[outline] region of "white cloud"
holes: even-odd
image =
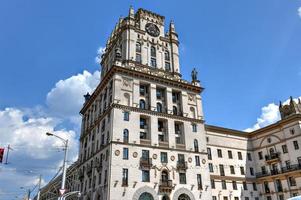
[[[99,63],[100,65],[101,59],[102,54],[105,52],[105,47],[99,47],[97,51],[97,56],[95,57],[95,61],[98,65]]]
[[[53,176],[62,165],[63,153],[62,148],[63,144],[60,140],[54,137],[46,136],[45,132],[51,132],[69,140],[68,158],[69,164],[76,160],[78,153],[78,141],[79,135],[77,127],[72,126],[72,129],[67,129],[69,123],[79,127],[80,121],[79,111],[83,104],[84,100],[83,95],[88,92],[92,93],[95,88],[98,84],[100,80],[100,72],[96,70],[93,74],[87,71],[82,73],[75,75],[63,80],[58,81],[47,95],[46,100],[46,106],[36,106],[32,108],[13,108],[11,107],[0,110],[0,148],[9,145],[14,149],[10,153],[8,165],[0,165],[1,180],[0,184],[1,192],[6,193],[13,188],[17,190],[22,186],[32,187],[37,181],[38,174],[42,174],[46,181]],[[5,199],[11,199],[10,196],[6,196]],[[5,196],[1,195],[1,198]]]
[[[73,130],[57,129],[58,121],[50,117],[33,117],[20,109],[14,108],[5,108],[4,110],[0,110],[0,137],[1,139],[0,146],[5,146],[10,145],[12,149],[9,156],[8,165],[4,165],[1,168],[2,173],[0,187],[4,189],[19,188],[22,186],[32,186],[36,181],[39,174],[43,174],[44,177],[52,176],[61,164],[63,154],[62,150],[63,142],[54,137],[46,136],[45,132],[51,132],[63,138],[68,139],[69,145],[68,152],[69,150],[69,159],[76,157],[78,150],[78,139],[75,132]]]
[[[257,117],[257,123],[253,125],[253,127],[245,129],[244,131],[249,132],[259,129],[274,123],[280,120],[279,106],[274,103],[270,103],[269,105],[265,106],[261,109],[261,115],[258,119]],[[289,99],[288,99],[282,104],[287,104],[289,103]],[[293,99],[296,101],[297,103],[297,99]]]
[[[301,7],[299,7],[298,10],[298,14],[301,19]]]
[[[66,119],[67,118],[73,122],[78,123],[79,115],[78,113],[84,102],[84,97],[82,96],[88,92],[92,93],[98,84],[100,80],[100,72],[96,71],[92,74],[85,70],[82,74],[78,74],[64,80],[59,80],[47,95],[46,102],[48,106],[51,113],[58,117]]]

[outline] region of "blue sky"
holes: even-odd
[[[130,5],[136,10],[140,7],[151,10],[166,17],[166,24],[173,18],[180,40],[180,60],[184,79],[190,79],[190,72],[194,67],[198,68],[200,81],[206,89],[203,93],[203,104],[206,122],[210,124],[243,130],[254,126],[259,118],[269,118],[272,110],[273,116],[264,125],[279,118],[275,114],[278,101],[287,99],[291,95],[295,97],[301,96],[300,86],[301,82],[301,9],[298,15],[298,10],[301,6],[301,0],[286,1],[274,0],[233,1],[219,0],[189,1],[156,0],[126,1],[100,1],[92,0],[86,1],[66,0],[38,1],[40,0],[22,1],[2,0],[0,8],[0,110],[4,124],[9,121],[16,126],[13,131],[8,127],[0,132],[0,136],[27,127],[34,128],[39,125],[57,131],[61,131],[76,142],[79,123],[78,116],[79,106],[82,102],[82,94],[91,90],[97,83],[99,66],[95,62],[97,49],[104,46],[109,35],[120,16],[126,16]],[[11,142],[12,138],[0,142],[2,146]],[[65,102],[72,102],[68,109],[61,105]],[[24,141],[21,146],[29,147],[29,141]],[[34,123],[28,123],[28,119],[33,119]],[[16,165],[10,168],[25,167]],[[44,138],[45,145],[50,142]],[[49,144],[57,147],[56,142]],[[79,86],[78,91],[74,85]],[[52,159],[56,159],[53,154]]]

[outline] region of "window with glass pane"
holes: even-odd
[[[179,173],[180,184],[186,184],[186,173]]]
[[[151,58],[151,67],[155,67],[154,68],[157,66],[156,63],[156,58]]]
[[[168,161],[167,156],[167,152],[162,152],[160,153],[161,157],[160,155],[161,159],[161,163],[167,163]]]
[[[224,180],[221,181],[222,187],[222,189],[225,190],[227,189],[226,181]]]
[[[208,164],[209,168],[209,172],[214,172],[213,165],[214,164],[210,163]]]
[[[211,179],[211,188],[214,189],[215,189],[215,180],[213,179]]]
[[[193,132],[197,132],[197,125],[196,124],[192,124],[192,130]]]
[[[142,170],[142,182],[149,182],[150,180],[150,174],[149,170]]]
[[[237,190],[237,185],[236,181],[232,181],[232,184],[233,190]]]
[[[197,174],[197,178],[198,188],[200,191],[203,187],[202,186],[202,179],[201,174]]]
[[[208,160],[212,160],[212,158],[211,149],[209,148],[207,148],[207,152]]]
[[[128,184],[128,169],[124,168],[123,167],[122,176],[122,184],[123,186],[127,186]]]
[[[219,158],[222,158],[222,150],[221,149],[217,149],[217,153]]]
[[[156,57],[156,48],[153,46],[151,46],[151,57]]]
[[[124,112],[124,121],[129,121],[129,112]]]
[[[228,158],[231,159],[233,158],[232,151],[228,150]]]
[[[195,156],[195,158],[196,166],[200,166],[200,160],[199,156]]]
[[[123,148],[123,159],[128,160],[128,148]]]

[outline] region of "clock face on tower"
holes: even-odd
[[[148,34],[154,37],[158,37],[160,33],[160,31],[158,27],[154,24],[150,23],[148,23],[145,25],[145,29]]]

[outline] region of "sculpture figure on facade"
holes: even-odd
[[[198,74],[197,70],[194,68],[191,73],[192,80],[193,84],[195,82],[199,82],[198,77],[197,79]]]
[[[115,60],[121,60],[121,50],[118,46],[115,50]]]

